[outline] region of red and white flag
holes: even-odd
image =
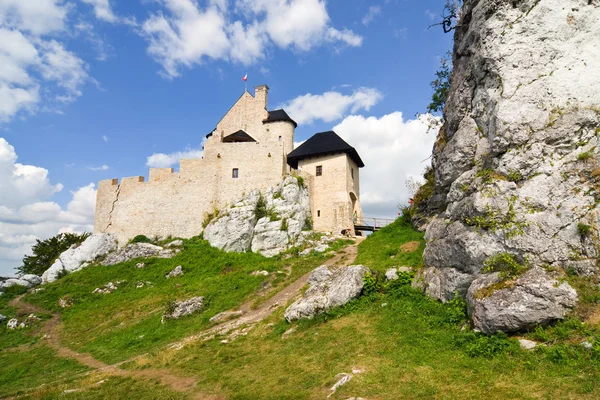
[[[248,74],[247,74],[241,79],[246,82],[248,77]]]

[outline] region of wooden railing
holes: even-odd
[[[396,220],[391,218],[386,218],[368,217],[362,216],[364,217],[358,218],[354,222],[355,230],[370,231],[375,231],[380,229],[394,222]]]

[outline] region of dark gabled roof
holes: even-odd
[[[210,138],[213,134],[215,130],[212,131],[204,137],[206,137],[206,139]]]
[[[240,130],[223,138],[223,142],[225,143],[238,142],[256,142],[256,140],[242,130]]]
[[[290,122],[294,125],[295,129],[297,127],[297,123],[289,117],[289,115],[282,109],[278,109],[280,110],[268,111],[268,115],[267,119],[263,120],[263,123],[268,123],[272,122],[285,121]]]
[[[297,169],[299,161],[306,158],[342,152],[346,153],[357,165],[360,168],[364,167],[364,164],[356,150],[346,142],[333,131],[329,131],[325,132],[321,132],[314,135],[297,148],[287,155],[287,162],[292,168]]]

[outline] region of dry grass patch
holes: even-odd
[[[421,242],[415,241],[410,241],[400,246],[400,252],[405,253],[410,253],[415,251],[418,250],[421,245]]]

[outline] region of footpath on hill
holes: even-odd
[[[138,379],[155,380],[177,392],[192,394],[193,399],[205,399],[216,400],[222,397],[199,393],[194,390],[197,382],[194,378],[177,376],[165,369],[126,370],[119,367],[144,356],[144,354],[113,364],[107,364],[86,353],[79,353],[61,344],[60,335],[60,315],[52,312],[51,318],[42,324],[40,334],[47,345],[56,350],[58,357],[72,359],[92,369],[78,375],[81,377],[93,374],[98,374],[104,376],[113,376],[128,377]],[[286,305],[299,294],[307,281],[312,271],[305,274],[278,292],[276,287],[264,295],[271,296],[258,307],[252,308],[252,300],[243,304],[238,308],[245,313],[239,318],[218,324],[204,331],[167,345],[167,348],[178,350],[191,343],[201,340],[209,340],[217,336],[227,335],[231,339],[241,334],[247,333],[253,326],[262,321],[279,308]],[[328,266],[352,265],[356,257],[359,241],[338,251],[336,255],[322,264]],[[24,315],[48,312],[42,308],[23,301],[23,294],[10,301],[10,305],[16,308],[18,313]]]

